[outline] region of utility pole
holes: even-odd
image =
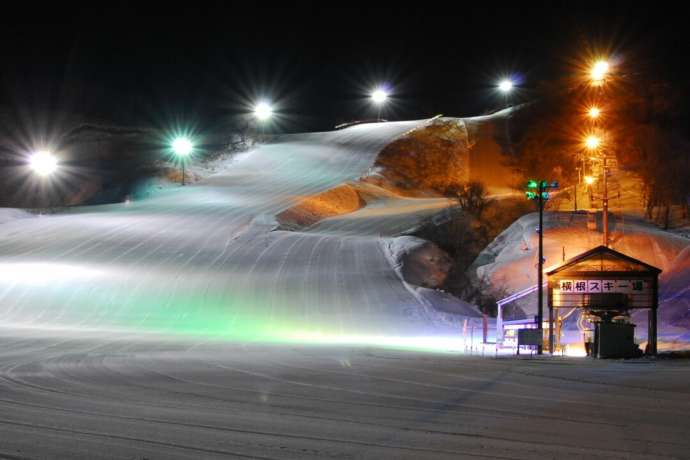
[[[603,153],[603,178],[604,182],[603,189],[603,196],[602,200],[603,206],[603,217],[602,221],[603,229],[603,242],[604,246],[609,247],[609,236],[608,213],[608,175],[607,158],[605,150]]]
[[[603,246],[609,247],[608,206],[608,177],[607,158],[605,149],[602,149],[601,154],[603,158],[603,180],[602,215],[603,237]],[[606,81],[607,75],[610,73],[609,64],[606,60],[599,60],[594,62],[590,73],[591,83],[597,90],[598,98],[603,97],[603,87]],[[594,128],[596,125],[601,113],[601,109],[595,105],[588,110],[588,115]],[[598,149],[600,142],[598,136],[590,135],[587,141],[589,149]]]
[[[538,353],[540,356],[543,352],[543,345],[542,341],[543,337],[543,271],[543,264],[544,260],[543,255],[543,218],[544,198],[542,192],[541,182],[540,184],[538,197],[539,217],[539,232],[538,237],[539,241],[538,248],[538,314],[537,316],[538,328],[540,332],[540,345],[538,345]]]
[[[540,345],[538,345],[537,354],[543,354],[543,265],[544,261],[543,250],[543,235],[544,231],[543,222],[543,211],[545,203],[549,198],[548,190],[558,188],[558,183],[554,181],[550,183],[545,180],[535,181],[537,180],[529,180],[527,186],[526,197],[531,200],[537,200],[539,215],[538,240],[538,274],[537,278],[538,308],[537,317],[538,329],[540,333]],[[553,332],[551,327],[549,333],[549,351],[553,354]],[[549,316],[550,314],[550,325],[552,322],[552,313],[550,309]]]
[[[187,159],[194,149],[194,146],[189,138],[185,137],[178,137],[173,141],[172,146],[173,153],[178,157],[181,164],[182,176],[182,186],[186,185],[185,184],[185,167]]]
[[[577,184],[575,184],[573,185],[574,203],[574,211],[576,211],[578,210],[577,199]]]

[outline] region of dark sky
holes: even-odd
[[[500,76],[510,73],[521,79],[519,98],[527,99],[535,83],[572,71],[573,60],[582,52],[583,42],[624,57],[640,53],[653,60],[660,73],[677,83],[687,85],[687,57],[690,50],[685,15],[674,3],[653,2],[654,8],[638,6],[638,2],[553,2],[512,2],[506,8],[495,2],[460,3],[415,2],[423,7],[406,7],[400,2],[377,7],[334,8],[319,6],[328,2],[297,3],[278,8],[236,7],[230,2],[185,2],[177,7],[172,1],[155,6],[110,2],[105,6],[69,7],[65,3],[46,9],[33,3],[25,10],[5,11],[0,21],[1,83],[0,103],[24,112],[51,109],[126,124],[195,123],[202,128],[225,125],[250,108],[253,101],[261,97],[274,101],[280,114],[273,129],[288,131],[329,129],[337,122],[376,116],[365,96],[379,81],[391,84],[395,98],[384,115],[391,119],[421,118],[440,113],[459,116],[476,115],[501,105],[493,86]]]

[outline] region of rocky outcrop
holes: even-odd
[[[408,282],[417,286],[429,288],[441,288],[444,284],[452,267],[453,262],[450,256],[433,243],[427,241],[419,246],[403,255],[401,271],[404,279]]]

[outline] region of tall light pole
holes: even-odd
[[[601,146],[601,141],[599,137],[595,135],[590,135],[585,140],[585,145],[589,150],[597,153],[601,157],[603,164],[602,168],[603,182],[602,211],[603,242],[604,246],[608,247],[609,243],[608,207],[608,172],[606,151]]]
[[[588,118],[593,122],[597,120],[601,114],[601,109],[597,106],[592,106],[588,109],[587,114]]]
[[[507,77],[499,82],[497,87],[499,92],[503,94],[504,98],[504,109],[507,109],[509,106],[509,97],[512,92],[514,88],[514,84],[512,80]],[[505,133],[508,151],[512,152],[512,143],[510,133],[510,128],[509,123],[510,117],[507,117],[505,123]]]
[[[502,80],[498,84],[498,89],[504,96],[504,103],[506,109],[508,105],[509,96],[514,88],[514,82],[510,79],[507,78]]]
[[[608,204],[609,206],[608,197],[608,177],[607,156],[605,151],[602,151],[603,163],[603,186],[602,209],[603,240],[604,246],[609,247],[609,227]]]
[[[382,106],[387,102],[389,95],[387,91],[381,87],[373,91],[370,96],[372,101],[377,107],[377,121],[381,121],[381,114]]]
[[[58,161],[56,156],[50,151],[43,150],[33,153],[29,158],[29,165],[34,172],[40,176],[46,177],[54,173],[58,167]]]
[[[269,121],[273,115],[273,109],[270,103],[264,101],[260,101],[255,105],[253,113],[258,122],[260,123],[261,129],[260,129],[262,134],[264,133],[264,129],[265,123]]]
[[[173,141],[172,146],[173,151],[178,158],[180,159],[182,172],[182,186],[186,185],[185,184],[185,165],[187,158],[192,152],[194,147],[191,141],[186,137],[178,137]]]
[[[28,164],[33,173],[39,176],[41,180],[48,180],[50,176],[56,172],[59,166],[58,158],[51,152],[46,150],[40,150],[31,154],[28,159]],[[50,199],[46,205],[50,207]]]
[[[603,84],[609,72],[610,67],[608,61],[602,59],[593,63],[590,73],[591,83],[596,86]]]
[[[543,211],[545,203],[549,198],[549,190],[558,187],[558,183],[554,181],[550,183],[545,180],[536,180],[530,179],[527,184],[526,196],[528,199],[537,201],[539,214],[538,241],[538,278],[537,282],[538,302],[538,312],[537,317],[538,329],[540,333],[540,345],[538,345],[537,354],[543,354],[543,265],[544,261],[543,252],[543,235],[544,231],[543,224]],[[552,355],[554,342],[553,331],[553,310],[550,306],[549,311],[549,350]]]
[[[608,176],[607,155],[605,149],[600,149],[601,142],[597,136],[589,136],[586,140],[586,145],[588,149],[599,152],[603,162],[603,186],[602,209],[603,242],[604,246],[609,247],[608,209]],[[590,72],[590,81],[593,86],[599,87],[599,93],[601,94],[603,86],[610,71],[610,66],[607,60],[601,59],[593,62]],[[591,121],[595,124],[600,114],[600,109],[595,106],[589,109],[588,115]]]

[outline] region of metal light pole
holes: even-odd
[[[34,174],[39,175],[43,186],[50,181],[50,176],[56,172],[59,166],[57,157],[51,152],[46,150],[38,151],[31,154],[28,159],[28,164]],[[44,205],[48,208],[52,208],[50,199]]]
[[[537,321],[541,339],[537,351],[538,354],[543,354],[543,265],[544,261],[543,250],[543,235],[544,231],[543,224],[543,211],[545,202],[549,199],[549,195],[548,190],[553,189],[558,187],[558,183],[554,181],[550,183],[545,180],[535,181],[537,180],[528,180],[526,195],[528,199],[537,201],[539,212],[538,243],[538,271],[537,282],[538,304]],[[553,354],[553,328],[549,327],[549,351]],[[553,313],[551,309],[549,311],[549,324],[553,324]]]
[[[603,240],[604,246],[609,247],[608,206],[608,172],[606,151],[602,149],[601,153],[603,158],[603,183],[602,212]],[[607,60],[601,59],[593,63],[590,74],[591,84],[597,88],[601,95],[602,89],[610,70],[610,66]],[[591,121],[595,124],[601,113],[600,107],[592,106],[588,111],[588,115]],[[595,150],[598,149],[600,143],[598,138],[594,136],[590,136],[587,141],[587,146]],[[594,145],[590,146],[590,140],[595,139]]]
[[[603,245],[608,247],[609,243],[608,206],[608,170],[606,150],[602,148],[600,148],[601,144],[600,138],[594,135],[591,135],[586,138],[585,144],[587,148],[598,153],[602,160],[603,164],[602,170],[603,178],[602,216],[603,238]]]
[[[55,172],[58,167],[58,161],[54,154],[48,151],[38,151],[29,156],[29,165],[34,172],[40,176],[46,177]]]
[[[498,89],[504,96],[504,109],[509,107],[508,101],[509,103],[509,96],[513,89],[514,85],[513,81],[509,79],[505,79],[500,81],[498,85]]]
[[[174,140],[172,144],[172,148],[175,155],[179,157],[181,162],[182,178],[181,185],[184,186],[185,184],[185,166],[186,160],[193,150],[193,144],[188,138],[184,137],[179,137]]]
[[[609,247],[609,236],[608,213],[608,176],[607,159],[605,151],[603,153],[603,196],[602,202],[603,206],[603,217],[602,221],[603,229],[603,242],[604,246]]]
[[[387,91],[381,87],[372,92],[370,96],[373,102],[377,107],[377,121],[381,121],[381,111],[383,106],[386,102],[389,96]]]
[[[273,108],[270,103],[265,101],[261,101],[256,104],[254,110],[254,115],[258,122],[260,127],[260,132],[263,138],[265,132],[265,124],[272,118],[273,114]]]
[[[500,81],[498,85],[498,90],[503,94],[504,98],[504,109],[507,109],[509,106],[509,98],[511,93],[514,88],[514,82],[510,79],[507,78]],[[510,128],[509,124],[510,120],[510,116],[507,116],[505,123],[505,132],[507,147],[507,151],[512,151],[512,142],[510,136]]]
[[[539,232],[538,239],[539,237],[538,252],[538,278],[537,282],[538,286],[538,317],[537,315],[538,328],[540,332],[540,338],[543,338],[543,264],[544,260],[543,255],[543,215],[544,199],[542,195],[542,188],[540,183],[538,196],[539,216]],[[543,354],[543,344],[538,345],[538,354]]]
[[[577,185],[578,185],[577,183],[573,185],[574,206],[574,209],[575,213],[578,209],[577,198]]]

